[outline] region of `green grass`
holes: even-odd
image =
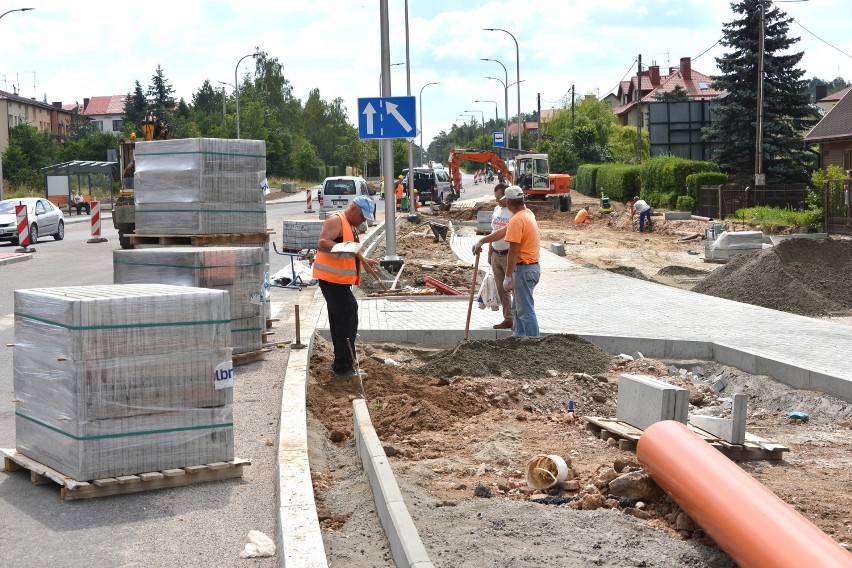
[[[822,225],[822,210],[808,210],[804,212],[787,207],[782,209],[764,206],[738,209],[733,216],[729,216],[727,220],[736,221],[743,221],[750,224],[763,226],[769,229],[776,227],[795,227],[816,228]]]

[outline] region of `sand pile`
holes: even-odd
[[[738,256],[722,267],[713,272],[692,289],[697,292],[737,301],[807,316],[820,316],[852,308],[852,241],[830,239],[822,241],[806,239],[788,239],[774,247]]]

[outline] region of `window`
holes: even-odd
[[[327,182],[324,191],[324,195],[355,195],[355,184],[353,180],[336,180]]]
[[[123,125],[124,120],[113,120],[112,123],[112,129],[115,133],[116,132],[121,130]]]
[[[95,130],[99,131],[103,131],[103,122],[99,121],[92,121],[92,125]]]
[[[699,88],[702,90],[707,90],[708,88],[708,84],[705,82],[699,82]]]

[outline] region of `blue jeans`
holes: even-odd
[[[639,220],[639,231],[643,233],[646,218],[649,225],[651,224],[651,218],[652,208],[649,208],[640,213]]]
[[[540,280],[540,265],[537,263],[532,265],[517,264],[512,276],[512,284],[513,288],[512,303],[513,325],[512,336],[523,336],[536,337],[540,335],[538,323],[534,308],[533,290]]]

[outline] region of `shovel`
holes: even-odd
[[[473,274],[473,281],[470,289],[468,310],[465,327],[464,340],[467,341],[469,334],[469,329],[472,312],[472,306],[476,287],[476,283],[478,275],[478,268],[480,257],[480,251],[476,252]]]
[[[363,256],[359,251],[357,255],[365,269],[379,284],[383,290],[387,291],[389,289],[380,277],[375,269]]]

